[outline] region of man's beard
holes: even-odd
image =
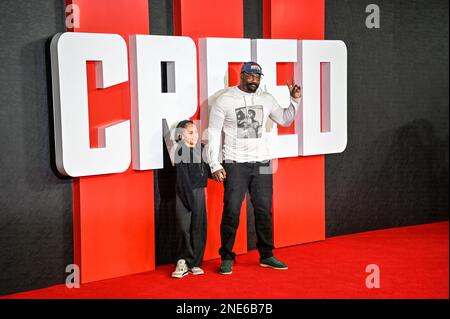
[[[259,85],[255,83],[250,83],[246,84],[246,87],[248,91],[252,93],[256,92],[257,88],[258,90]]]

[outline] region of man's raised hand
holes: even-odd
[[[301,88],[299,85],[295,84],[293,80],[292,81],[290,84],[289,81],[286,81],[291,97],[295,98],[293,99],[297,99],[301,98],[302,94],[301,93]]]

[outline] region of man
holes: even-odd
[[[267,138],[266,123],[269,118],[282,126],[289,126],[295,118],[296,109],[300,101],[301,93],[300,87],[293,83],[288,85],[291,97],[291,102],[288,108],[281,108],[272,95],[259,89],[260,81],[263,74],[260,66],[254,62],[247,62],[242,65],[239,85],[225,90],[218,96],[211,108],[208,131],[208,159],[213,177],[217,182],[224,182],[224,204],[221,225],[221,247],[219,251],[222,261],[219,273],[226,274],[232,274],[232,261],[236,259],[233,250],[236,233],[239,223],[241,204],[248,189],[254,209],[257,245],[260,256],[260,266],[283,270],[289,268],[273,256],[272,221],[272,188],[273,184],[270,155]],[[257,134],[251,134],[246,133],[248,126],[243,127],[242,122],[251,122],[258,119],[260,126]],[[222,131],[224,132],[223,155],[223,164],[219,156]]]

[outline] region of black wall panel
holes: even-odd
[[[64,282],[66,265],[73,263],[72,216],[72,179],[58,177],[55,169],[53,152],[51,82],[49,56],[49,42],[54,33],[65,31],[63,1],[23,1],[1,0],[0,5],[0,97],[0,240],[0,295]]]
[[[173,4],[172,0],[149,0],[149,8],[150,30],[150,34],[155,35],[173,35]]]
[[[326,228],[327,236],[444,220],[448,220],[448,166],[449,142],[448,119],[449,114],[448,93],[448,1],[403,0],[370,2],[361,0],[326,0],[326,39],[339,39],[344,41],[348,48],[348,146],[344,153],[326,156]],[[365,24],[366,15],[365,8],[370,3],[376,3],[380,9],[380,29],[368,29]]]

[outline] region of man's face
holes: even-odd
[[[242,72],[241,75],[240,79],[241,81],[241,85],[248,91],[246,92],[255,93],[258,88],[260,84],[261,76],[260,74],[252,73],[248,73]]]

